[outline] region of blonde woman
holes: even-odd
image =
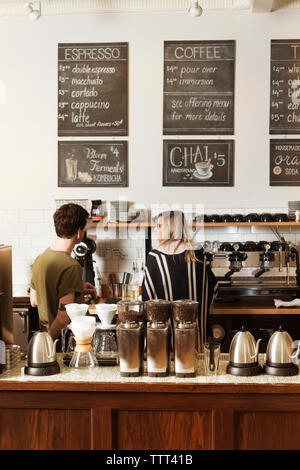
[[[145,274],[142,289],[142,296],[143,300],[158,299],[165,299],[171,301],[182,299],[187,299],[199,301],[199,315],[198,320],[200,345],[206,341],[206,337],[211,336],[210,331],[207,336],[207,317],[210,305],[217,286],[217,281],[213,273],[202,249],[196,249],[193,245],[189,237],[184,213],[180,211],[171,211],[161,213],[155,218],[157,238],[160,242],[158,248],[153,249],[149,252],[146,263]]]

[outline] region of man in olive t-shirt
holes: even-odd
[[[70,293],[74,293],[75,298],[74,301],[79,303],[83,302],[83,292],[84,288],[82,278],[82,269],[79,263],[67,253],[63,251],[58,251],[48,248],[40,255],[36,259],[33,266],[33,271],[31,283],[31,287],[37,292],[37,300],[40,323],[48,328],[52,324],[56,317],[59,305],[59,299]]]
[[[76,302],[81,303],[83,300],[83,294],[90,293],[96,298],[96,290],[94,286],[87,282],[83,285],[82,278],[82,269],[79,263],[71,256],[74,246],[83,240],[87,226],[88,212],[83,208],[76,204],[65,204],[58,209],[54,214],[54,224],[57,238],[54,244],[37,257],[33,265],[33,271],[31,283],[30,296],[31,305],[38,308],[40,324],[49,330],[49,332],[53,339],[59,337],[62,329],[68,324],[70,320],[65,309],[65,305]]]

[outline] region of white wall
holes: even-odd
[[[269,112],[270,39],[299,38],[300,11],[279,11],[271,13],[255,14],[245,12],[205,12],[201,18],[194,18],[185,13],[164,14],[160,13],[143,13],[43,17],[34,24],[26,18],[0,18],[0,79],[4,82],[6,90],[6,103],[0,105],[0,156],[1,192],[0,209],[52,209],[54,198],[102,198],[106,200],[114,199],[119,195],[126,195],[129,200],[149,205],[156,202],[203,203],[208,207],[286,206],[288,200],[299,199],[299,188],[269,187],[269,136],[268,132]],[[235,186],[231,188],[183,188],[162,187],[162,132],[163,40],[174,40],[203,39],[236,39],[235,142]],[[57,42],[102,42],[106,41],[129,41],[129,187],[121,189],[105,188],[57,188]]]
[[[81,198],[111,200],[125,195],[129,200],[149,206],[153,203],[203,203],[210,212],[222,211],[247,212],[247,208],[263,209],[286,208],[288,200],[300,200],[299,187],[269,187],[269,133],[270,39],[300,39],[300,10],[257,14],[245,12],[205,12],[201,18],[194,18],[186,13],[143,13],[45,17],[33,24],[26,18],[0,18],[0,164],[1,186],[0,211],[0,241],[13,243],[15,285],[27,284],[30,274],[30,264],[36,254],[46,248],[53,238],[52,215],[55,199]],[[235,184],[233,188],[162,187],[163,40],[198,40],[236,40],[235,135]],[[129,188],[57,188],[57,47],[58,42],[110,42],[129,41]],[[231,239],[230,234],[236,239],[255,239],[265,235],[236,228],[235,232],[207,233],[207,237]],[[112,270],[124,270],[126,266],[114,263]],[[108,242],[103,242],[99,250],[109,248]],[[290,230],[289,235],[297,242],[296,234]],[[131,259],[139,258],[140,254],[131,253]],[[108,264],[102,269],[110,271]],[[129,244],[124,248],[135,248]]]

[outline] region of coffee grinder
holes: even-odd
[[[171,311],[171,303],[165,300],[148,300],[145,304],[147,323],[147,370],[148,376],[160,377],[167,376],[169,371],[170,334],[170,329],[168,322]]]
[[[122,376],[137,376],[142,375],[143,371],[144,334],[143,315],[143,302],[136,300],[123,300],[118,303],[118,319],[120,322],[117,328],[117,335],[119,352],[120,374]]]
[[[185,300],[178,300],[173,302],[173,306],[172,312],[174,324],[175,364],[175,375],[178,377],[194,377],[196,374],[196,321],[199,303],[197,301]]]

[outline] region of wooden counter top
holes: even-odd
[[[300,374],[290,377],[279,377],[262,374],[252,377],[238,377],[227,374],[226,369],[229,359],[228,354],[222,352],[218,376],[206,376],[204,370],[203,353],[197,361],[197,370],[196,377],[190,378],[177,378],[174,373],[174,365],[172,361],[170,374],[166,377],[148,377],[146,372],[139,377],[120,377],[119,366],[109,367],[97,367],[90,369],[79,369],[66,367],[62,361],[62,354],[56,355],[60,366],[60,373],[51,376],[43,377],[27,376],[24,372],[25,360],[13,369],[4,372],[0,377],[0,390],[31,391],[77,391],[134,393],[138,392],[149,393],[206,393],[210,392],[217,393],[278,393],[284,390],[289,391],[293,390],[300,394]],[[265,354],[259,354],[260,365],[263,366],[265,359]],[[146,361],[144,365],[146,371],[147,367]]]

